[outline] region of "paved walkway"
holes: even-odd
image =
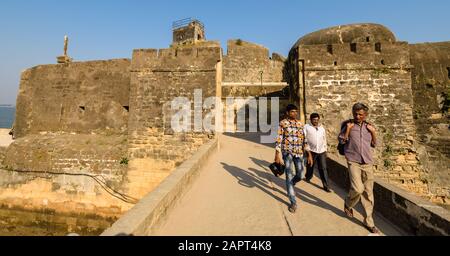
[[[274,147],[254,143],[256,136],[246,135],[240,138],[222,135],[219,139],[220,147],[218,151],[210,157],[201,174],[181,200],[169,214],[167,220],[155,234],[160,235],[198,235],[202,236],[211,235],[257,235],[271,236],[308,235],[368,236],[369,232],[362,226],[362,209],[357,207],[354,220],[347,219],[342,211],[345,192],[332,183],[333,193],[327,193],[321,189],[319,177],[314,177],[311,184],[300,182],[296,187],[299,208],[294,215],[288,211],[288,200],[286,195],[284,175],[280,179],[273,176],[267,166],[274,156]],[[401,235],[400,231],[379,216],[375,216],[375,222],[384,235]]]
[[[0,128],[0,147],[8,147],[13,141],[11,135],[9,135],[9,133],[10,129],[4,129]]]

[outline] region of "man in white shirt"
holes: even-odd
[[[313,176],[315,170],[319,170],[320,177],[325,191],[330,192],[328,180],[327,166],[326,162],[327,158],[326,151],[327,153],[327,145],[326,132],[324,127],[320,123],[320,115],[317,113],[313,113],[310,117],[311,124],[306,124],[304,128],[305,141],[306,145],[305,149],[307,153],[308,158],[307,163],[307,170],[305,178],[309,183]]]

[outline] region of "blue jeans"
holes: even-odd
[[[292,164],[294,164],[295,168],[295,176],[296,176],[301,179],[302,174],[303,170],[303,157],[294,157],[292,154],[288,153],[283,153],[283,160],[285,164],[286,186],[288,196],[291,203],[292,204],[296,204],[296,197],[294,187],[292,180],[294,177],[294,175],[291,169],[292,168]]]

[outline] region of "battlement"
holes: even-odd
[[[115,59],[99,60],[79,61],[75,61],[67,63],[49,64],[43,64],[34,66],[27,69],[22,72],[22,73],[26,73],[32,71],[51,68],[58,69],[84,67],[89,67],[87,66],[95,67],[103,65],[108,66],[121,65],[124,63],[130,63],[131,59],[127,58],[119,58]]]
[[[303,45],[299,45],[298,48],[292,50],[298,52],[291,52],[291,54],[296,54],[299,59],[305,60],[305,68],[318,68],[322,67],[343,68],[401,68],[410,68],[410,56],[408,43],[404,42],[397,42],[393,43],[387,42],[362,42],[358,43],[334,44]]]
[[[284,67],[285,61],[284,57],[274,52],[270,58],[269,55],[269,50],[265,47],[261,45],[237,39],[238,40],[229,40],[227,43],[227,55],[224,56],[223,77],[224,82],[231,83],[249,83],[260,84],[265,82],[269,83],[280,82],[284,82]]]
[[[234,58],[248,58],[255,59],[255,61],[265,61],[269,60],[269,50],[265,47],[261,45],[237,39],[238,40],[229,40],[227,43],[227,57]]]
[[[204,47],[200,46],[184,47],[174,47],[163,49],[137,49],[133,51],[132,64],[132,71],[145,68],[147,69],[160,70],[172,70],[174,71],[179,70],[202,69],[213,69],[219,60],[220,62],[222,58],[222,50],[219,45],[212,44]]]

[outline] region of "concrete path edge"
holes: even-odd
[[[443,208],[411,193],[399,187],[390,184],[379,178],[375,178],[374,194],[375,200],[375,211],[410,235],[427,236],[446,236],[450,235],[450,212]],[[332,155],[328,155],[328,164],[329,170],[334,170],[329,173],[330,179],[339,186],[347,190],[349,185],[347,167],[345,159]]]
[[[200,147],[198,151],[190,158],[184,162],[178,167],[165,179],[161,183],[157,188],[145,196],[131,209],[126,213],[109,228],[103,232],[100,236],[140,236],[151,235],[155,229],[159,226],[170,211],[195,180],[206,161],[218,148],[218,136]]]

